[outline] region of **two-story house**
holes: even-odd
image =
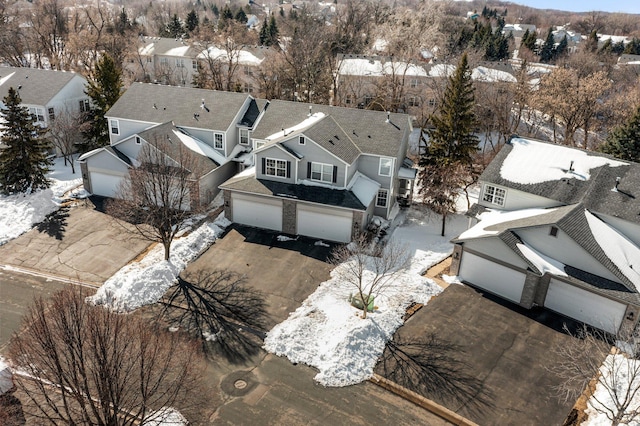
[[[184,144],[207,165],[200,170],[197,177],[199,193],[194,199],[198,199],[201,204],[208,204],[219,191],[218,186],[243,168],[243,162],[246,158],[245,151],[251,151],[248,135],[266,102],[257,100],[247,94],[141,83],[134,83],[119,99],[106,114],[109,128],[110,145],[84,154],[79,158],[85,189],[95,195],[110,197],[117,196],[120,184],[136,161],[140,148],[146,144],[162,139],[172,142]],[[211,163],[207,163],[203,158],[208,158]]]
[[[34,119],[35,123],[43,127],[47,127],[61,114],[70,114],[88,111],[90,104],[89,97],[85,94],[86,84],[86,79],[80,75],[72,72],[59,71],[30,68],[0,67],[0,104],[2,104],[2,99],[6,97],[10,87],[16,89],[21,99],[21,105],[27,108]]]
[[[136,54],[129,57],[124,67],[127,76],[131,81],[150,82],[172,85],[191,86],[194,76],[198,70],[197,57],[200,51],[185,40],[159,37],[149,37],[141,36],[138,40],[138,48]]]
[[[411,126],[408,115],[281,101],[271,101],[251,132],[255,167],[239,174],[220,186],[224,193],[226,217],[235,222],[283,232],[294,235],[302,235],[341,242],[348,242],[366,227],[374,215],[389,219],[393,208],[397,208],[396,197],[410,191],[416,171],[407,167],[404,163]]]
[[[451,269],[462,281],[479,287],[526,308],[543,307],[612,333],[635,327],[640,310],[640,164],[618,160],[606,155],[529,139],[514,137],[502,149],[480,177],[481,190],[478,204],[472,209],[481,221],[454,239],[454,251]]]

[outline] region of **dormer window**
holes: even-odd
[[[491,185],[485,185],[482,199],[486,202],[500,206],[504,206],[504,203],[506,195],[506,190],[501,188],[496,187]]]
[[[306,141],[304,136],[300,135],[302,136],[299,136],[299,144],[301,145],[305,145]]]

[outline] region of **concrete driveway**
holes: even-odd
[[[562,332],[564,323],[574,329],[579,326],[570,320],[543,309],[528,311],[502,300],[462,285],[451,285],[408,320],[397,332],[396,339],[414,336],[426,336],[432,333],[441,341],[457,346],[458,350],[453,356],[467,364],[465,374],[477,380],[476,394],[465,401],[454,403],[435,393],[426,396],[467,418],[481,425],[562,425],[571,410],[573,402],[562,403],[555,397],[553,386],[558,384],[558,378],[545,367],[554,363],[559,355],[550,350],[556,345],[565,343],[574,338]],[[473,404],[484,399],[487,404]],[[380,364],[376,371],[382,373]]]
[[[122,267],[141,253],[149,246],[149,242],[136,237],[115,223],[111,217],[94,209],[93,205],[88,199],[86,203],[70,208],[63,208],[30,231],[0,247],[0,264],[6,264],[85,282],[94,283],[100,285]]]

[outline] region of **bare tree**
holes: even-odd
[[[589,385],[590,390],[589,406],[595,411],[606,416],[613,426],[623,423],[627,424],[640,417],[640,408],[637,404],[637,398],[640,394],[640,361],[636,356],[625,353],[607,343],[612,338],[603,332],[584,327],[575,333],[576,338],[552,348],[559,356],[560,361],[548,367],[563,381],[555,390],[559,398],[565,401],[575,401]],[[638,337],[637,332],[627,333],[623,330],[614,337],[616,341],[635,341]]]
[[[24,411],[42,423],[59,424],[136,425],[157,419],[159,410],[165,407],[174,407],[190,418],[197,414],[204,400],[202,389],[203,359],[195,343],[183,339],[178,333],[171,333],[151,327],[139,314],[122,315],[85,303],[85,293],[77,289],[68,288],[55,294],[48,301],[38,298],[23,319],[24,327],[12,337],[8,351],[14,370],[19,372],[14,378],[18,389],[26,395]]]
[[[219,270],[204,270],[193,274],[187,273],[173,286],[167,292],[160,302],[159,318],[172,326],[177,326],[201,339],[204,350],[208,353],[219,347],[224,354],[233,359],[242,359],[247,355],[255,353],[260,346],[253,337],[264,338],[266,313],[264,297],[259,291],[247,286],[245,277],[231,271]]]
[[[114,199],[107,205],[107,212],[117,219],[134,224],[133,231],[148,240],[161,243],[164,248],[165,260],[169,260],[171,242],[182,231],[184,221],[198,212],[199,206],[198,172],[198,164],[194,153],[178,141],[156,139],[152,142],[144,142],[137,159],[137,166],[132,167],[118,189]]]
[[[354,302],[362,304],[362,318],[366,319],[368,309],[375,297],[383,293],[392,284],[399,273],[409,265],[410,258],[404,247],[392,242],[385,245],[370,242],[364,233],[349,244],[336,247],[332,253],[331,263],[336,265],[336,272],[344,282],[349,284],[356,291]]]
[[[75,165],[73,159],[73,155],[76,151],[75,146],[82,138],[82,125],[84,121],[84,114],[80,112],[73,112],[66,106],[61,110],[56,112],[55,118],[48,127],[49,133],[49,137],[58,153],[63,157],[65,165],[69,164],[75,175]]]

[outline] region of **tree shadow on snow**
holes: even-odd
[[[56,211],[47,215],[43,221],[35,226],[40,233],[44,233],[59,240],[63,239],[66,230],[67,220],[69,216],[69,207],[63,206]]]

